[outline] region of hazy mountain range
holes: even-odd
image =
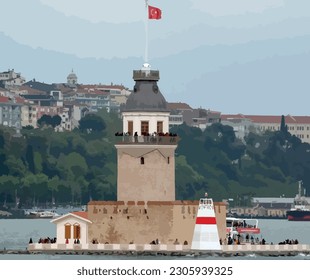
[[[310,66],[310,3],[304,0],[296,1],[287,0],[253,1],[253,6],[246,5],[244,1],[236,0],[236,5],[230,14],[228,9],[210,5],[210,0],[202,1],[198,0],[164,1],[149,1],[163,10],[163,19],[158,21],[149,21],[149,61],[154,69],[159,69],[161,76],[159,87],[169,102],[186,102],[194,107],[203,107],[227,113],[309,115],[308,103],[310,90],[308,74]],[[144,8],[143,1],[132,0],[133,10],[128,11],[128,20],[122,5],[128,5],[123,0],[119,1],[119,10],[113,10],[114,5],[104,1],[91,0],[87,12],[83,13],[81,1],[64,0],[64,4],[76,5],[70,10],[50,0],[32,0],[24,1],[12,0],[1,3],[2,13],[0,20],[0,72],[12,67],[28,79],[34,79],[44,82],[65,82],[72,68],[78,76],[80,83],[108,83],[123,84],[129,88],[133,87],[132,70],[139,69],[144,61],[145,35],[143,18]],[[102,10],[103,19],[100,21],[97,4],[110,9]],[[223,4],[233,2],[230,0],[218,0]],[[117,18],[118,12],[122,13],[122,18]],[[90,11],[94,15],[92,20]]]

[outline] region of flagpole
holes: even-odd
[[[146,10],[146,14],[145,12],[146,17],[145,30],[145,56],[144,60],[145,58],[145,62],[147,65],[148,61],[148,20],[149,22],[148,17],[148,0],[145,0]]]

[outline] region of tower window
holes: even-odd
[[[149,122],[147,121],[141,121],[141,135],[147,135],[149,132]]]
[[[128,131],[130,135],[133,135],[133,121],[128,121]]]
[[[167,157],[167,163],[170,164],[170,157]]]
[[[157,133],[163,133],[163,122],[162,121],[158,121],[157,124]]]
[[[141,157],[140,160],[140,164],[144,164],[144,157]]]

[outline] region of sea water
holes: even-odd
[[[0,219],[0,250],[4,249],[9,250],[24,250],[27,248],[30,238],[35,242],[38,242],[39,238],[56,237],[56,226],[52,223],[50,219]],[[286,240],[296,240],[297,239],[300,244],[310,244],[310,222],[301,222],[289,221],[282,219],[260,219],[258,223],[262,233],[258,236],[261,240],[263,237],[267,243],[277,244]],[[132,260],[140,258],[147,259],[168,259],[179,258],[181,257],[163,256],[134,256],[100,255],[51,255],[47,254],[29,255],[16,255],[5,254],[0,255],[0,259],[27,259],[31,260],[42,259],[132,259]],[[299,259],[310,259],[309,255],[300,254],[296,256],[282,257],[280,258]],[[234,256],[234,258],[246,259],[269,258],[252,254],[245,257]],[[180,258],[190,259],[194,259],[198,257],[189,255],[187,256],[183,256]],[[215,256],[201,256],[197,258],[215,259]],[[227,259],[227,257],[221,257],[217,256],[218,259]]]

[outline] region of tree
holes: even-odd
[[[103,119],[100,117],[94,114],[87,114],[86,116],[82,118],[79,122],[79,128],[81,131],[89,133],[94,132],[101,132],[105,130],[106,126],[106,125]]]
[[[54,128],[59,125],[61,124],[61,120],[62,120],[60,116],[58,115],[51,116],[49,115],[43,115],[37,122],[40,127],[45,125],[48,126],[52,126]]]
[[[30,130],[34,129],[35,128],[31,125],[26,125],[28,126],[24,126],[23,129]]]
[[[51,120],[51,124],[53,128],[54,128],[59,125],[60,125],[62,120],[60,116],[58,115],[54,115]]]
[[[51,125],[52,121],[52,117],[49,115],[43,115],[37,122],[38,126],[43,127],[41,126],[47,125],[47,126]]]
[[[287,126],[285,122],[285,117],[283,114],[281,117],[281,121],[280,130],[281,132],[286,133],[288,130]]]

